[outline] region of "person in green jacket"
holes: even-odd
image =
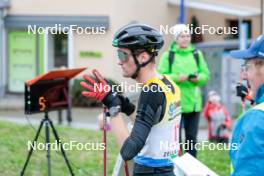
[[[205,85],[209,79],[209,71],[206,63],[203,56],[202,52],[195,49],[190,43],[191,39],[190,32],[189,28],[183,24],[178,24],[173,26],[171,30],[173,33],[175,39],[172,43],[168,51],[163,54],[160,60],[158,67],[158,72],[162,74],[168,75],[179,87],[181,91],[182,118],[182,124],[185,130],[185,138],[188,145],[187,152],[189,152],[192,156],[196,157],[196,151],[194,147],[197,140],[198,126],[200,113],[202,109],[202,95],[200,87]]]

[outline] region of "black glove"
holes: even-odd
[[[131,103],[129,99],[128,98],[123,96],[124,95],[118,95],[122,103],[121,108],[121,112],[122,112],[129,116],[130,115],[135,111],[135,105]]]
[[[120,112],[122,112],[129,116],[130,115],[134,112],[135,108],[135,105],[131,103],[129,99],[128,98],[123,96],[123,95],[118,94],[115,92],[110,92],[102,101],[103,104],[109,109],[113,107],[120,107]]]
[[[248,92],[248,88],[242,84],[240,83],[238,83],[236,87],[236,90],[237,94],[235,94],[243,99],[247,96]]]
[[[117,93],[115,92],[110,91],[104,98],[102,101],[103,105],[104,105],[109,109],[113,107],[115,107],[120,106],[120,108],[122,103]]]

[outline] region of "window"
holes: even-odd
[[[54,37],[54,60],[55,58],[54,63],[55,68],[66,67],[68,67],[68,56],[67,58],[68,52],[68,44],[67,35],[65,34],[56,34]]]
[[[232,20],[228,19],[227,22],[227,27],[232,27],[230,28],[235,27],[237,27],[238,31],[240,30],[239,27],[239,21],[237,20]],[[251,33],[252,29],[252,25],[251,20],[244,20],[241,22],[248,24],[248,38],[251,38],[252,36],[252,31]],[[239,37],[239,33],[237,34],[229,34],[226,39],[238,39]]]

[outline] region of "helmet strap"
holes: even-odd
[[[141,63],[140,65],[136,57],[136,54],[133,53],[132,55],[137,68],[136,69],[132,76],[130,77],[133,79],[135,79],[137,77],[141,67]]]
[[[146,66],[147,65],[151,62],[152,62],[155,57],[155,55],[151,55],[151,56],[147,62],[140,64],[137,59],[136,54],[133,53],[132,55],[137,68],[136,69],[132,76],[130,77],[133,79],[137,78],[138,75],[141,68]]]

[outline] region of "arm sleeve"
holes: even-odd
[[[210,74],[208,69],[207,64],[204,59],[203,55],[201,51],[199,51],[199,67],[198,80],[195,84],[199,86],[203,86],[204,85],[208,82],[209,78],[209,74]]]
[[[264,163],[264,142],[263,138],[264,134],[264,129],[263,125],[264,123],[263,112],[257,112],[259,113],[250,114],[254,117],[248,120],[243,124],[247,125],[243,128],[245,129],[243,136],[240,136],[241,140],[243,140],[240,144],[237,151],[235,160],[233,164],[234,168],[234,173],[233,171],[232,176],[251,176],[264,175],[264,171],[263,167]]]
[[[178,83],[179,81],[179,74],[174,72],[172,73],[169,72],[169,52],[164,52],[161,58],[157,69],[159,73],[169,76],[174,82]]]
[[[135,122],[130,135],[125,141],[121,149],[120,153],[124,161],[129,160],[130,160],[136,156],[144,146],[150,131],[153,125],[157,124],[160,120],[160,117],[162,117],[162,107],[164,103],[165,99],[165,95],[161,92],[156,92],[151,91],[147,92],[142,92],[140,98],[137,113]]]

